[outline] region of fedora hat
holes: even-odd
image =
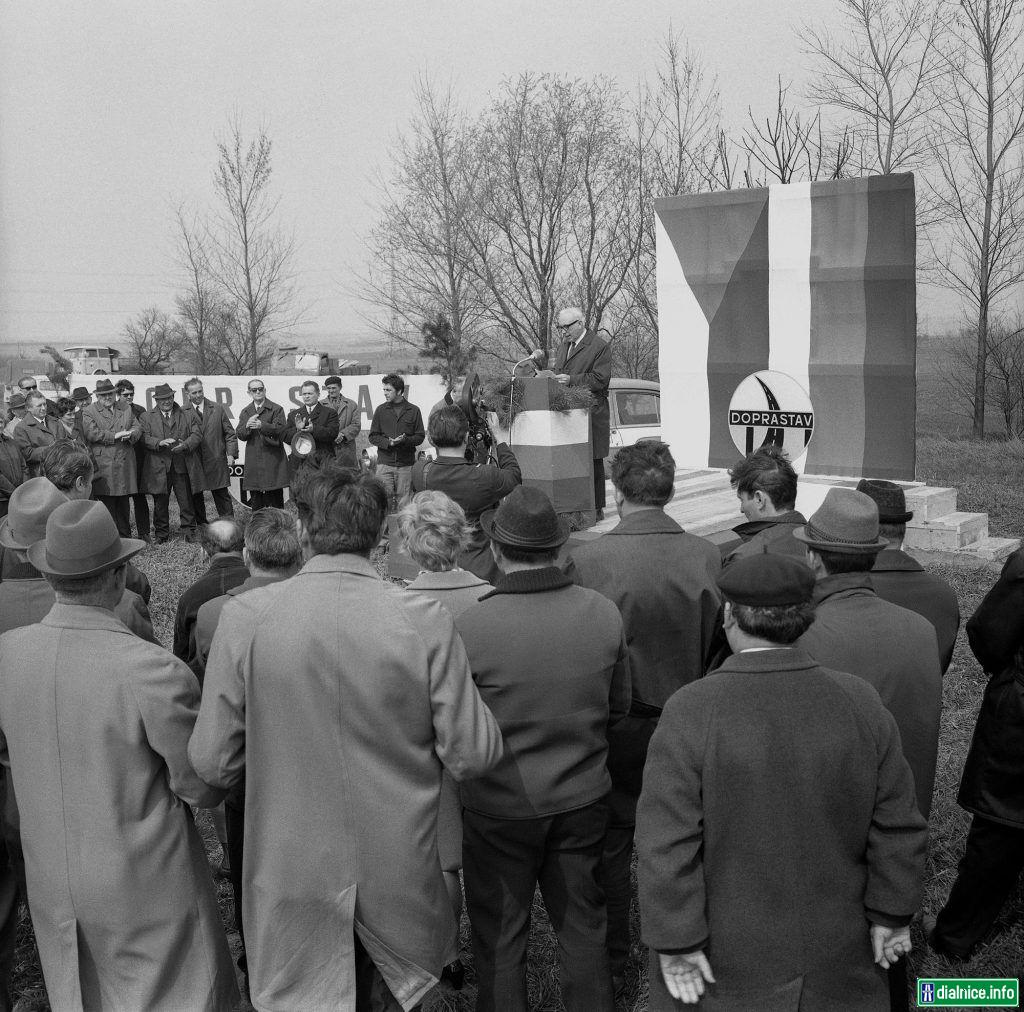
[[[72,500],[64,503],[52,512],[47,520],[45,537],[35,542],[28,550],[29,560],[38,571],[48,575],[81,578],[97,575],[126,561],[144,548],[146,543],[141,540],[120,538],[110,513],[102,503],[86,500]]]
[[[76,401],[83,401],[90,398],[90,394],[86,387],[81,386],[74,388],[72,394],[72,398]]]
[[[828,491],[822,504],[804,526],[794,528],[792,535],[812,549],[847,554],[860,554],[876,552],[888,547],[888,541],[879,537],[878,508],[869,496],[849,488],[832,487]]]
[[[101,394],[116,393],[116,389],[113,383],[107,378],[103,378],[97,382],[94,393]]]
[[[568,524],[557,515],[549,498],[544,492],[536,488],[519,485],[501,503],[496,510],[489,510],[480,516],[480,526],[486,536],[500,545],[531,551],[544,551],[560,547],[569,538]]]
[[[310,456],[315,450],[315,442],[312,436],[306,431],[297,431],[293,437],[290,444],[293,454],[300,459],[304,459]]]
[[[26,407],[27,401],[24,393],[19,391],[11,394],[8,405],[11,409],[21,409]]]
[[[904,489],[899,485],[891,481],[878,479],[861,479],[856,490],[868,496],[875,502],[878,509],[880,523],[905,523],[913,518],[913,512],[906,509],[906,502]]]
[[[0,523],[0,546],[26,551],[34,542],[44,537],[48,518],[55,509],[68,501],[68,497],[45,477],[35,477],[18,486],[10,496],[7,515]]]
[[[173,389],[166,382],[155,387],[153,391],[153,396],[155,400],[168,399],[172,399],[175,395]]]

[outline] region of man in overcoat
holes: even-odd
[[[9,500],[12,492],[28,477],[23,455],[12,437],[5,430],[0,430],[0,519],[7,514]]]
[[[45,539],[30,547],[29,559],[51,582],[58,601],[41,623],[0,635],[0,761],[10,769],[20,811],[30,909],[50,1004],[57,1009],[229,1010],[239,998],[205,854],[189,806],[217,804],[222,793],[204,784],[190,765],[186,751],[200,699],[195,676],[163,649],[135,638],[111,612],[124,591],[124,563],[146,543],[120,538],[106,509],[92,501],[69,501],[48,517]]]
[[[971,745],[966,759],[957,800],[973,816],[956,880],[929,940],[933,948],[950,959],[965,960],[989,932],[1007,898],[1013,893],[1024,865],[1024,673],[1021,650],[1024,640],[1024,549],[1019,549],[1006,560],[999,578],[966,625],[971,648],[988,677]]]
[[[193,488],[203,488],[204,474],[198,451],[203,439],[198,416],[192,410],[183,410],[174,400],[174,392],[168,383],[157,385],[154,391],[155,407],[142,416],[143,439],[147,450],[141,484],[142,490],[153,497],[154,536],[157,543],[166,543],[170,537],[169,516],[169,501],[172,488],[179,508],[179,528],[188,540],[194,540],[196,533],[196,523],[193,508]]]
[[[606,501],[606,483],[604,460],[610,450],[610,411],[608,395],[612,369],[612,353],[610,345],[586,328],[582,311],[574,307],[561,310],[557,318],[557,327],[561,340],[552,368],[558,381],[563,384],[588,387],[595,397],[591,412],[595,506],[598,521],[603,518]]]
[[[97,402],[84,408],[82,414],[83,427],[96,465],[95,495],[107,508],[114,519],[121,537],[129,537],[131,532],[129,497],[136,494],[139,488],[134,445],[141,439],[142,427],[126,404],[116,404],[117,396],[113,383],[105,377],[99,380],[95,389]]]
[[[943,674],[949,668],[960,623],[959,603],[954,589],[939,576],[926,570],[918,561],[902,550],[907,524],[913,517],[913,512],[907,510],[904,488],[894,482],[877,479],[861,479],[856,490],[869,496],[878,506],[880,535],[889,545],[878,553],[871,571],[871,582],[879,598],[916,612],[929,620],[935,628]]]
[[[612,464],[612,480],[620,523],[600,539],[574,548],[565,570],[577,585],[597,590],[619,607],[629,652],[632,698],[629,715],[609,733],[610,817],[601,864],[608,906],[608,935],[611,970],[617,986],[624,975],[630,949],[631,864],[636,809],[649,742],[665,703],[678,688],[704,676],[721,620],[722,604],[716,578],[722,566],[719,550],[707,540],[687,533],[663,510],[674,494],[675,462],[666,444],[651,440],[620,449]]]
[[[291,580],[242,593],[224,606],[208,660],[201,712],[189,750],[197,772],[210,784],[231,788],[245,775],[246,792],[243,913],[252,1000],[257,1009],[414,1008],[439,977],[454,923],[437,851],[436,827],[442,765],[458,780],[482,774],[502,755],[500,731],[473,684],[464,649],[447,612],[439,604],[381,581],[368,558],[386,518],[386,493],[374,477],[345,469],[336,474],[319,473],[303,483],[298,506],[305,565]],[[381,1000],[369,1005],[370,990]]]
[[[338,414],[339,428],[335,443],[336,460],[344,466],[357,467],[356,441],[361,429],[361,418],[358,404],[354,401],[342,394],[342,381],[340,376],[329,376],[325,381],[326,396],[323,403]]]
[[[713,673],[680,689],[669,699],[651,743],[637,815],[638,874],[644,939],[651,948],[649,1009],[660,1012],[700,1001],[701,1009],[884,1010],[889,1006],[884,970],[911,951],[909,924],[922,898],[927,826],[916,805],[912,776],[901,751],[898,728],[875,691],[857,676],[820,667],[811,655],[792,645],[813,619],[813,574],[797,559],[766,553],[737,560],[719,577],[732,656]]]
[[[147,451],[144,439],[140,438],[135,445],[136,469],[140,491],[131,497],[131,503],[134,513],[137,536],[144,540],[149,540],[152,530],[150,506],[146,493],[142,489],[142,479],[145,460]],[[128,407],[136,420],[141,425],[146,408],[135,401],[135,386],[127,377],[118,380],[115,388],[118,394],[120,405]]]
[[[225,408],[220,404],[205,397],[202,380],[194,376],[185,386],[190,408],[199,418],[201,435],[200,456],[203,472],[203,485],[193,488],[193,506],[197,525],[207,524],[205,501],[205,490],[211,492],[218,517],[233,517],[233,507],[229,487],[230,482],[229,465],[233,464],[238,455],[238,440]]]
[[[319,451],[328,458],[335,457],[335,443],[339,429],[339,421],[335,412],[328,406],[318,401],[320,391],[319,384],[312,379],[303,382],[300,388],[300,397],[303,402],[302,406],[288,412],[282,438],[283,444],[290,445],[298,432],[304,432],[313,439],[315,446],[314,452]],[[291,485],[294,486],[296,473],[301,462],[297,454],[293,452],[289,458]]]
[[[606,940],[606,908],[599,867],[607,821],[606,797],[611,785],[607,769],[609,730],[627,715],[630,699],[629,665],[621,618],[614,604],[595,591],[573,585],[554,563],[569,531],[542,490],[520,485],[480,521],[503,573],[494,590],[456,618],[478,689],[500,724],[505,741],[505,756],[493,771],[463,785],[464,826],[463,869],[478,985],[477,1009],[481,1012],[527,1012],[526,951],[533,897],[538,884],[558,936],[561,994],[569,1012],[611,1012],[614,1003]]]
[[[48,450],[58,442],[64,441],[68,438],[60,422],[55,416],[47,414],[47,399],[40,391],[34,390],[27,395],[26,402],[27,410],[24,416],[14,428],[14,439],[22,454],[30,477],[39,476],[42,459]]]
[[[246,445],[242,486],[249,494],[249,504],[254,511],[265,506],[284,507],[283,489],[290,483],[289,466],[281,439],[285,426],[285,415],[282,407],[266,398],[266,388],[263,380],[254,377],[248,384],[248,391],[253,401],[240,412],[235,431],[237,438]]]

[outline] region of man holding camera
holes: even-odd
[[[473,530],[472,541],[459,558],[459,566],[491,584],[500,574],[490,550],[489,540],[480,528],[479,519],[482,513],[497,506],[497,502],[523,481],[517,459],[506,443],[500,443],[495,446],[497,465],[467,462],[467,448],[470,424],[467,415],[459,406],[446,404],[432,412],[428,424],[428,435],[437,452],[437,460],[418,460],[412,469],[412,491],[417,492],[427,490],[443,492],[462,507]]]

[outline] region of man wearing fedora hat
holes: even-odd
[[[82,414],[82,424],[96,464],[94,491],[96,498],[106,506],[114,519],[121,538],[131,535],[130,512],[130,497],[139,492],[139,482],[134,445],[141,439],[142,428],[128,406],[117,402],[117,392],[112,382],[105,377],[98,380],[95,388],[96,402],[84,408]]]
[[[27,411],[26,396],[20,391],[15,391],[11,395],[7,403],[7,413],[4,427],[4,431],[9,437],[13,438],[15,428]]]
[[[61,503],[49,516],[44,537],[29,548],[29,559],[51,584],[57,602],[40,623],[0,635],[0,761],[10,769],[19,804],[30,910],[50,1004],[61,1009],[105,1007],[228,1010],[238,1001],[237,986],[202,843],[188,806],[217,804],[223,795],[200,780],[188,760],[187,747],[199,706],[199,687],[192,673],[165,650],[134,637],[112,612],[124,593],[125,564],[146,542],[120,538],[110,514],[97,502],[78,500]]]
[[[923,895],[927,826],[916,805],[912,776],[904,758],[895,721],[871,688],[850,674],[824,668],[797,641],[814,619],[814,577],[804,563],[787,556],[766,553],[738,559],[717,578],[725,603],[725,630],[733,654],[715,672],[678,690],[667,703],[652,739],[637,816],[638,877],[644,941],[652,948],[649,975],[651,1012],[680,1008],[682,1003],[729,1009],[885,1009],[887,996],[885,970],[911,949],[909,925]]]
[[[194,411],[183,411],[174,400],[174,390],[164,382],[153,390],[156,406],[141,417],[144,444],[147,451],[142,474],[142,490],[153,497],[153,520],[156,543],[166,543],[170,536],[169,517],[170,492],[172,488],[179,507],[179,526],[188,541],[197,535],[192,490],[204,488],[204,474],[198,450],[202,442],[202,432],[199,420]]]
[[[629,666],[621,616],[615,605],[596,591],[577,586],[556,566],[558,552],[570,533],[543,491],[519,485],[494,509],[479,518],[501,572],[495,589],[456,618],[478,689],[503,730],[504,756],[493,770],[463,785],[464,826],[463,869],[478,985],[477,1010],[527,1010],[526,949],[533,896],[538,883],[558,936],[562,994],[567,1010],[609,1010],[614,1006],[606,936],[605,898],[600,875],[600,861],[608,817],[606,800],[611,784],[607,769],[608,731],[628,714],[630,700]]]
[[[907,524],[913,517],[913,512],[907,510],[904,488],[894,482],[878,479],[861,479],[856,490],[869,496],[878,506],[880,536],[888,542],[887,547],[878,553],[871,571],[872,585],[880,598],[916,612],[929,620],[935,628],[943,674],[949,668],[961,618],[957,595],[948,583],[936,574],[926,571],[920,563],[902,550]]]

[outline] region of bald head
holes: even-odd
[[[232,519],[221,518],[203,527],[201,533],[201,539],[204,550],[209,557],[219,553],[235,553],[240,555],[244,544],[244,535],[241,525]]]

